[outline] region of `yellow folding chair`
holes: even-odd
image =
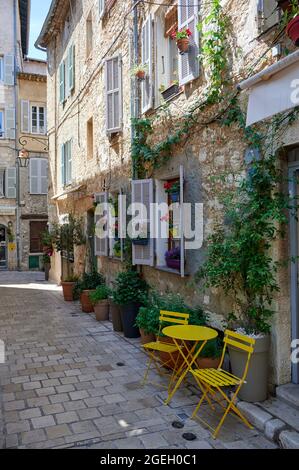
[[[165,311],[160,311],[159,324],[159,331],[157,339],[155,342],[148,343],[143,345],[144,350],[149,357],[149,359],[143,381],[143,386],[147,381],[148,377],[152,364],[154,365],[156,369],[160,376],[164,376],[168,374],[163,371],[163,367],[166,368],[177,364],[177,359],[172,355],[178,351],[178,347],[174,344],[163,342],[163,338],[160,337],[162,330],[167,324],[171,323],[181,325],[188,325],[190,316],[189,314]],[[167,353],[168,360],[162,360],[160,356],[161,352]]]
[[[254,429],[236,406],[235,401],[241,388],[246,381],[248,373],[251,356],[254,350],[255,340],[246,336],[227,330],[224,339],[224,347],[220,364],[218,369],[197,369],[191,371],[195,379],[202,391],[203,395],[196,409],[193,414],[192,418],[196,417],[214,432],[213,438],[216,438],[228,414],[231,412],[242,421],[251,429]],[[247,358],[242,378],[237,377],[222,369],[223,364],[226,352],[228,346],[232,346],[236,349],[247,353]],[[216,410],[212,402],[213,398],[225,411],[220,422],[215,430],[206,422],[202,419],[198,417],[198,412],[205,399],[213,410]],[[230,399],[223,389],[230,387],[235,387],[235,390]],[[218,397],[220,394],[220,401]]]

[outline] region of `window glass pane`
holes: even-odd
[[[32,106],[32,132],[35,133],[36,133],[38,129],[37,128],[37,108],[36,106]]]
[[[45,115],[44,108],[42,107],[40,108],[39,109],[39,131],[40,133],[44,133],[45,131]]]
[[[3,59],[3,57],[0,57],[0,79],[2,82],[4,78],[3,74],[4,75]]]
[[[4,115],[2,111],[0,111],[0,138],[3,138],[4,136]]]

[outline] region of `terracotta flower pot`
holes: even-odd
[[[147,344],[155,341],[155,335],[151,333],[149,334],[148,334],[144,331],[146,330],[140,329],[141,340],[141,344]]]
[[[277,0],[278,6],[280,8],[284,11],[291,11],[292,6],[290,0]]]
[[[119,306],[114,303],[115,302],[110,301],[110,313],[112,318],[113,328],[115,332],[123,332],[123,327],[121,318],[121,314]]]
[[[62,285],[64,300],[67,301],[72,301],[74,300],[73,295],[73,291],[75,284],[75,282],[62,282],[61,285]]]
[[[180,52],[183,53],[183,54],[188,52],[189,48],[190,41],[189,38],[182,38],[177,40],[177,46]]]
[[[94,292],[94,290],[86,290],[81,293],[80,299],[82,311],[85,313],[90,313],[94,312],[94,308],[92,303],[91,302],[89,295],[92,292]]]
[[[136,77],[140,80],[144,80],[145,78],[145,71],[139,70],[140,71],[136,72]]]
[[[183,364],[184,360],[179,351],[174,352],[170,357],[170,353],[162,352],[163,351],[159,352],[160,358],[163,363],[168,363],[165,367],[168,369],[179,369],[182,364]],[[164,337],[160,337],[160,341],[163,343],[171,344],[175,344],[172,338]],[[188,353],[186,352],[188,351],[184,350],[184,354]]]
[[[221,357],[217,358],[201,358],[199,357],[196,361],[197,367],[200,369],[217,369],[219,366],[221,361]]]
[[[299,47],[299,15],[298,15],[288,23],[287,27],[286,32],[288,36],[293,42],[295,46]]]
[[[109,301],[107,300],[103,300],[94,305],[94,309],[97,321],[108,321],[109,319]]]

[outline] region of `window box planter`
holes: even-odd
[[[169,257],[166,261],[167,267],[172,269],[180,271],[180,267],[181,261],[178,259],[171,259]]]
[[[293,42],[295,46],[299,47],[299,15],[298,15],[290,21],[287,26],[286,31],[286,32],[288,36]]]
[[[164,100],[166,101],[180,93],[180,87],[178,84],[174,84],[172,85],[163,91],[161,93],[163,97]]]
[[[141,239],[142,238],[138,239],[133,239],[132,242],[134,245],[139,246],[147,246],[149,243],[149,239],[147,238]]]

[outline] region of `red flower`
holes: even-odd
[[[192,36],[192,33],[190,29],[188,28],[187,27],[186,32],[189,37]]]

